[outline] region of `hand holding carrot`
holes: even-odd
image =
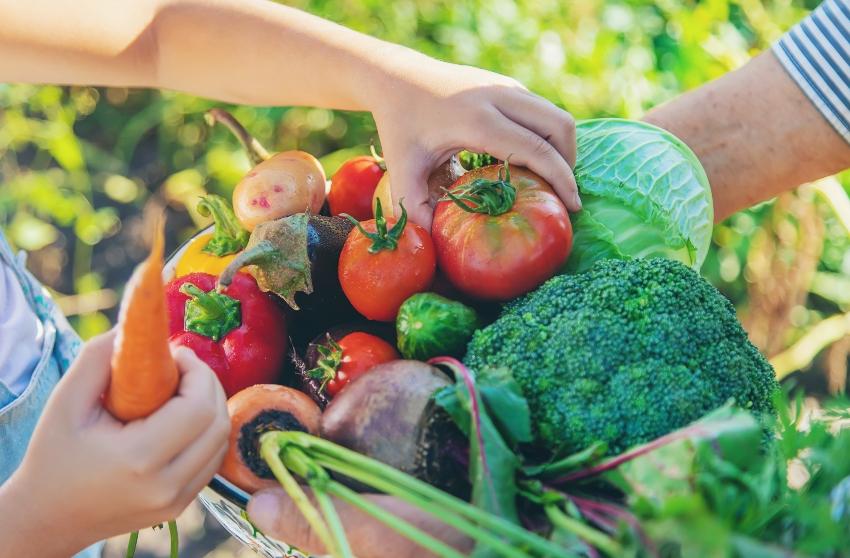
[[[180,348],[172,352],[180,375],[178,393],[147,418],[121,424],[101,406],[101,396],[109,383],[115,334],[110,332],[87,343],[74,365],[59,383],[38,424],[22,465],[9,480],[0,487],[0,525],[0,557],[12,556],[67,557],[98,540],[154,525],[176,517],[208,482],[217,470],[223,457],[230,428],[223,391],[214,373],[188,349]]]
[[[169,333],[164,284],[162,279],[164,256],[164,222],[160,219],[156,226],[150,255],[134,272],[127,286],[119,316],[112,365],[111,380],[104,397],[105,406],[113,416],[122,421],[130,421],[145,417],[159,408],[176,393],[178,381],[178,371],[169,350]]]

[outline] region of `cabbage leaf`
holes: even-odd
[[[577,125],[577,163],[574,170],[584,209],[571,216],[574,233],[573,248],[564,268],[566,272],[582,272],[600,259],[663,256],[677,260],[699,270],[708,252],[713,226],[713,206],[708,179],[698,159],[683,142],[664,130],[643,122],[608,118],[582,121]]]

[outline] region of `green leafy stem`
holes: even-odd
[[[342,475],[408,503],[448,524],[498,555],[515,558],[527,558],[547,556],[570,556],[561,546],[496,515],[483,510],[383,463],[309,434],[298,432],[271,432],[263,435],[260,442],[261,454],[280,483],[299,508],[325,546],[336,557],[348,557],[348,544],[331,500],[324,500],[330,496],[353,505],[438,556],[446,558],[459,558],[463,555],[455,549],[387,511],[332,478],[328,471]],[[304,479],[313,491],[321,511],[316,509],[292,474]]]

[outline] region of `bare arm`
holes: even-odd
[[[110,0],[84,0],[76,2],[0,0],[0,80],[15,82],[137,86],[179,90],[229,102],[265,105],[309,105],[366,111],[368,104],[365,100],[387,54],[414,56],[410,50],[374,39],[296,9],[261,0],[141,0],[117,3]]]
[[[850,166],[850,147],[817,110],[784,70],[771,52],[765,52],[741,68],[652,110],[645,116],[645,120],[668,130],[681,139],[693,149],[705,168],[712,188],[716,220],[720,221],[735,212],[794,188],[800,184],[833,174]]]
[[[429,173],[461,148],[484,151],[532,169],[552,184],[571,211],[581,207],[571,169],[575,156],[575,127],[571,115],[529,92],[515,80],[483,70],[440,62],[401,46],[389,44],[300,11],[265,0],[137,0],[126,2],[111,0],[0,0],[0,81],[153,87],[179,90],[222,101],[262,105],[305,105],[373,112],[392,178],[391,185],[394,202],[403,199],[412,219],[429,228],[431,217],[426,183]]]

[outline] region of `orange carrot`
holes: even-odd
[[[104,397],[105,408],[116,418],[126,422],[148,416],[159,408],[176,393],[179,382],[179,373],[169,348],[169,331],[163,279],[164,236],[162,219],[157,226],[150,255],[135,271],[128,284],[119,314],[118,329],[111,365],[111,381]]]

